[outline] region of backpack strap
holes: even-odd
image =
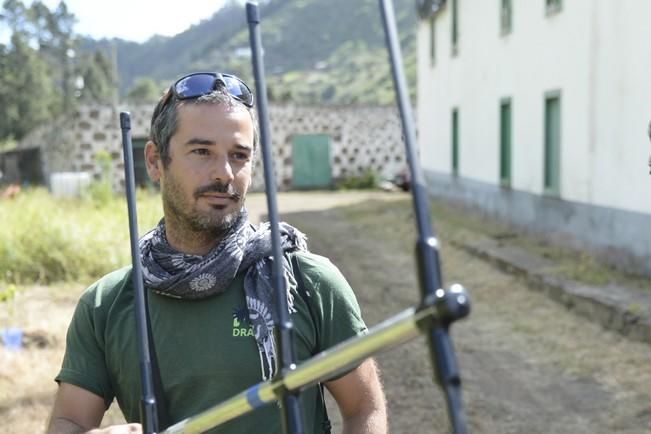
[[[309,314],[316,331],[316,345],[317,349],[321,349],[321,344],[319,331],[317,327],[316,316],[311,300],[311,295],[305,284],[296,254],[289,254],[290,258],[294,277],[297,283],[297,291],[300,296],[308,307]],[[324,387],[323,383],[319,383],[319,392],[317,395],[317,405],[322,406],[325,419],[323,423],[323,432],[326,434],[330,434],[332,427],[327,411],[325,400]]]
[[[149,344],[149,353],[152,371],[153,390],[156,401],[156,407],[158,423],[158,428],[161,431],[172,425],[166,399],[164,395],[164,391],[162,381],[155,345],[151,324],[151,320],[149,312],[148,294],[147,290],[143,286],[144,292],[146,314],[145,319],[147,329]]]

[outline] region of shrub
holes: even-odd
[[[0,286],[0,303],[7,302],[9,302],[13,300],[18,290],[15,284],[10,284],[5,286]]]
[[[95,160],[100,169],[100,176],[99,180],[94,180],[87,188],[83,195],[85,199],[91,200],[96,206],[100,207],[111,202],[113,198],[114,194],[111,183],[112,175],[112,160],[110,154],[104,150],[100,150],[95,155]]]
[[[342,178],[337,181],[335,185],[337,189],[343,190],[354,189],[374,189],[378,187],[380,179],[377,173],[371,169],[367,169],[361,176],[354,176]]]

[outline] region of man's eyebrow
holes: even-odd
[[[238,143],[234,146],[239,149],[248,151],[252,151],[252,147],[248,145]]]
[[[207,139],[197,138],[191,138],[184,144],[187,145],[215,145],[215,142],[211,140]]]
[[[188,140],[185,144],[186,146],[197,145],[201,145],[212,146],[217,143],[212,140],[208,139],[196,138],[196,137]],[[252,151],[252,146],[240,143],[237,143],[233,146],[238,149],[248,151]]]

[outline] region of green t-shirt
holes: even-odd
[[[175,423],[213,406],[262,381],[260,358],[251,327],[243,322],[247,314],[242,275],[238,275],[224,293],[198,301],[176,299],[149,292],[149,310],[157,355],[171,418]],[[115,397],[128,422],[139,422],[140,381],[131,268],[126,267],[105,276],[86,290],[79,301],[68,331],[63,366],[55,381],[79,386],[104,398],[107,408]],[[297,312],[291,315],[294,324],[296,353],[300,361],[366,330],[354,293],[337,268],[326,258],[309,253],[296,253],[305,285],[310,291],[309,302],[315,317],[313,321],[304,296],[294,295],[294,302]],[[209,433],[270,433],[281,432],[279,408],[275,404],[261,407],[248,414],[214,429]],[[317,398],[318,389],[313,387],[301,393],[301,400],[307,432],[320,432],[324,418],[323,409]]]

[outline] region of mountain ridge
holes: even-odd
[[[376,0],[328,0],[269,0],[260,4],[262,41],[264,47],[266,76],[271,100],[326,104],[389,104],[393,102],[393,92],[379,9]],[[218,70],[239,75],[247,82],[252,82],[247,25],[244,6],[237,0],[231,0],[213,15],[174,37],[156,36],[141,44],[118,39],[84,40],[84,46],[89,49],[115,50],[120,81],[120,92],[123,96],[138,78],[150,78],[162,85],[169,83],[182,74],[197,70]],[[394,0],[396,15],[400,32],[405,66],[413,98],[415,85],[415,41],[416,11],[412,0]]]

